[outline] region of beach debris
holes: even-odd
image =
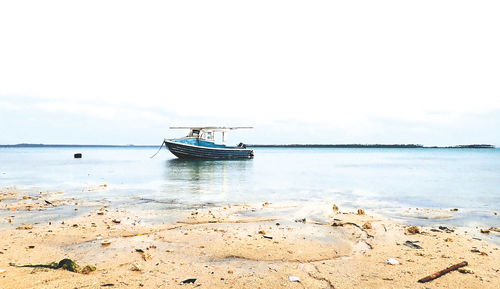
[[[97,215],[104,215],[104,211],[99,211],[98,210]]]
[[[180,285],[192,283],[196,282],[197,279],[195,278],[190,278],[185,280],[181,282],[180,281]]]
[[[500,228],[496,227],[492,227],[488,230],[496,232],[500,232]]]
[[[28,247],[29,249],[33,249],[36,247],[33,245],[29,245]]]
[[[474,248],[470,250],[471,252],[476,253],[480,253],[480,250],[476,249],[478,248]]]
[[[74,156],[75,160],[77,158],[82,158],[82,153],[75,153]]]
[[[53,205],[53,203],[47,200],[44,200],[46,204]]]
[[[431,281],[444,275],[459,268],[464,267],[468,265],[468,263],[467,261],[463,261],[463,262],[453,265],[447,268],[430,275],[418,280],[419,283],[423,283]]]
[[[454,230],[449,228],[445,226],[439,226],[438,228],[441,230],[447,232],[445,233],[450,233],[454,232]]]
[[[471,269],[467,268],[458,268],[458,270],[460,273],[467,274],[474,274],[474,273]]]
[[[447,239],[446,237],[444,241],[447,242],[453,242],[453,239],[452,239],[448,237]]]
[[[102,284],[101,287],[113,287],[114,285],[114,283],[104,283],[106,284]]]
[[[118,224],[122,223],[121,222],[121,220],[119,219],[113,219],[112,222]]]
[[[340,226],[341,228],[344,224],[343,223],[339,221],[340,222],[333,222],[332,225],[334,227]]]
[[[265,207],[269,205],[269,201],[268,203],[267,201],[263,203],[262,206],[263,207]]]
[[[458,208],[453,208],[451,209],[449,210],[451,211],[458,211]]]
[[[131,271],[141,271],[142,269],[140,265],[141,264],[135,263],[133,263],[131,269]]]
[[[422,249],[422,247],[420,245],[416,244],[418,241],[411,241],[407,240],[403,245],[407,246],[414,249]]]
[[[290,282],[300,282],[300,278],[296,276],[289,276],[289,278],[288,278]]]
[[[1,269],[0,267],[0,274],[4,273],[8,270],[4,269]]]
[[[406,231],[411,234],[418,234],[420,233],[420,229],[416,226],[413,226],[406,228]]]
[[[233,270],[229,269],[231,270],[228,270],[228,274],[233,274],[234,273]]]
[[[485,252],[481,252],[480,255],[483,256],[487,256],[489,255]]]
[[[263,230],[259,230],[258,234],[266,235],[265,234],[267,233]]]
[[[34,265],[30,264],[26,265],[17,265],[14,263],[9,264],[12,266],[19,267],[41,268],[56,269],[63,269],[68,271],[77,273],[88,274],[96,270],[96,267],[92,265],[87,265],[82,268],[82,267],[72,260],[67,258],[63,259],[58,262],[53,262],[49,264],[38,264]]]
[[[395,265],[399,264],[399,260],[398,262],[397,260],[393,258],[390,258],[386,260],[385,263],[391,265]]]
[[[31,197],[26,195],[21,198],[24,200],[31,199]]]
[[[365,215],[365,211],[362,209],[358,209],[357,212],[358,215]]]
[[[85,274],[89,274],[97,269],[96,268],[96,267],[92,265],[88,265],[84,266],[81,270],[80,273]]]
[[[338,206],[335,204],[334,204],[332,208],[334,212],[338,212],[339,210]]]
[[[273,239],[273,237],[268,235],[263,235],[263,238],[269,239]]]
[[[29,230],[33,229],[33,225],[27,225],[23,224],[18,227],[16,228],[19,230]]]
[[[372,225],[370,221],[366,221],[368,222],[365,222],[362,226],[363,229],[372,229]]]
[[[300,223],[306,223],[306,218],[301,218],[303,219],[296,219],[295,222]]]
[[[490,232],[490,230],[486,229],[480,229],[480,232],[484,234],[489,234]]]

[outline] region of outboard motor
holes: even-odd
[[[243,143],[241,141],[238,145],[238,147],[243,148],[245,149],[246,147],[247,146]]]

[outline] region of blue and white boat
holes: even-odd
[[[170,129],[189,129],[189,134],[185,137],[174,139],[165,139],[164,143],[171,153],[179,158],[200,159],[224,159],[247,158],[252,158],[254,155],[252,149],[247,149],[245,144],[241,143],[237,146],[229,146],[225,145],[225,133],[228,131],[237,129],[252,128],[250,127],[170,127]],[[222,144],[215,143],[215,133],[222,133]]]

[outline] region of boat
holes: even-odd
[[[164,143],[170,152],[179,158],[184,159],[246,159],[253,158],[254,155],[253,150],[246,148],[246,144],[240,143],[236,146],[227,146],[225,143],[225,133],[231,130],[242,129],[248,129],[253,127],[170,127],[170,129],[188,129],[189,131],[188,135],[182,138],[170,139],[164,139]],[[215,133],[222,133],[222,145],[215,142]]]

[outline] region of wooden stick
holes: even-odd
[[[423,283],[428,282],[435,279],[440,277],[444,275],[461,267],[463,267],[468,265],[467,261],[463,261],[463,262],[456,264],[445,269],[428,276],[418,280],[418,282]]]

